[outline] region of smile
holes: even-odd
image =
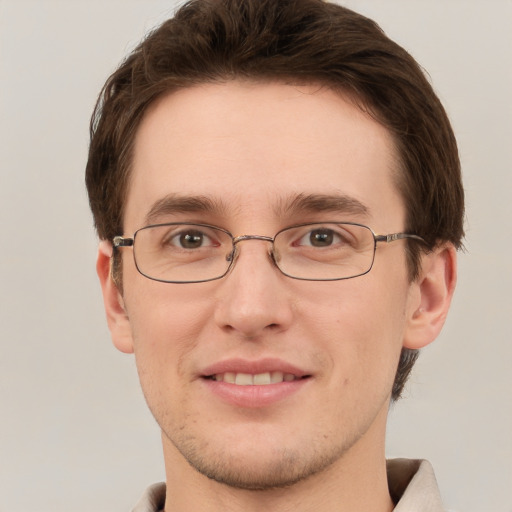
[[[232,372],[220,373],[209,376],[208,378],[215,381],[238,385],[239,386],[263,386],[273,384],[278,384],[284,382],[291,382],[303,378],[290,373],[286,373],[279,371],[274,371],[272,372],[268,372],[255,374],[245,373],[236,373]]]

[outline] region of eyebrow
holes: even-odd
[[[281,201],[276,210],[276,214],[293,216],[302,213],[317,213],[322,212],[369,216],[369,208],[356,198],[343,194],[299,194],[292,197],[287,200]]]
[[[227,211],[227,205],[221,200],[216,199],[204,196],[183,196],[176,194],[169,194],[155,202],[151,207],[145,217],[145,221],[146,225],[157,222],[160,217],[174,214],[187,213],[212,213],[225,214]]]
[[[281,198],[274,208],[274,212],[277,217],[295,217],[305,213],[307,214],[322,213],[321,212],[369,216],[369,208],[358,200],[345,194],[305,194],[301,193],[287,198]],[[225,202],[221,199],[201,195],[199,196],[169,194],[155,202],[145,216],[145,225],[156,223],[163,217],[174,214],[193,213],[203,213],[227,217],[233,213]]]

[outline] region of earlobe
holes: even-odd
[[[437,248],[422,257],[420,275],[414,284],[415,289],[414,298],[410,305],[409,316],[404,338],[403,347],[413,349],[420,349],[435,340],[443,326],[449,309],[455,288],[457,272],[456,257],[456,251],[453,245],[448,243]]]
[[[112,251],[112,247],[110,243],[106,241],[101,241],[99,245],[96,267],[102,290],[103,297],[108,326],[111,334],[112,340],[117,349],[125,353],[133,353],[133,342],[131,328],[128,315],[126,311],[122,295],[113,280],[111,271]]]

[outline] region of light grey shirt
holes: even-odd
[[[436,480],[432,467],[427,460],[392,459],[387,461],[388,483],[391,496],[396,504],[394,512],[444,512]],[[164,483],[159,483],[151,486],[147,489],[141,499],[131,512],[160,512],[164,509],[166,488]]]

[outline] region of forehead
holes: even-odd
[[[299,196],[341,196],[361,204],[370,217],[378,217],[384,224],[392,211],[401,215],[402,203],[393,178],[398,168],[393,142],[388,131],[349,100],[327,88],[315,85],[295,86],[278,83],[258,83],[234,81],[220,84],[207,84],[181,90],[160,98],[150,107],[140,125],[135,138],[132,171],[125,212],[125,229],[141,228],[154,205],[169,196],[206,198],[209,204],[217,206],[216,214],[233,219],[239,216],[267,218],[279,216]]]

